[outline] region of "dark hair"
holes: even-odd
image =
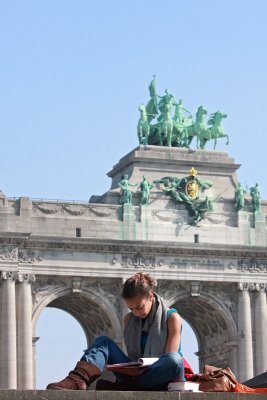
[[[127,299],[131,299],[137,296],[147,297],[151,291],[152,293],[154,289],[157,285],[156,281],[147,273],[147,274],[143,272],[139,272],[127,279],[123,286],[122,294],[122,298]]]

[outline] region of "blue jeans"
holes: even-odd
[[[176,378],[184,382],[184,369],[182,356],[176,352],[170,352],[164,354],[142,374],[135,378],[134,379],[136,385],[142,389],[148,389],[154,386],[165,384]],[[85,351],[81,360],[86,361],[95,365],[102,371],[107,364],[122,363],[131,361],[129,358],[112,339],[106,336],[99,336],[89,348]],[[118,381],[125,381],[130,378],[126,375],[115,373],[115,375]]]

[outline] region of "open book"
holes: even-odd
[[[140,358],[136,361],[126,362],[128,363],[109,364],[106,366],[106,370],[132,376],[137,376],[144,372],[148,367],[158,360],[158,358],[154,357],[156,358]]]

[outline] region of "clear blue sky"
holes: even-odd
[[[206,0],[145,0],[126,1],[118,0],[42,0],[36,1],[0,0],[0,131],[1,137],[0,160],[0,187],[7,196],[28,196],[34,198],[51,198],[87,200],[94,194],[100,194],[109,189],[110,181],[105,175],[119,159],[138,144],[136,132],[139,103],[148,101],[148,84],[155,73],[157,77],[157,84],[159,95],[167,88],[178,98],[182,98],[187,109],[194,114],[201,103],[211,113],[219,109],[229,114],[224,124],[231,141],[227,148],[222,140],[218,145],[217,150],[227,150],[237,163],[243,164],[238,173],[240,181],[249,185],[259,182],[263,199],[267,197],[267,189],[265,177],[266,164],[267,66],[267,1],[227,0],[222,1]],[[48,361],[44,368],[51,368]]]

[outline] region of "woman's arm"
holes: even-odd
[[[174,312],[169,315],[169,316],[167,324],[168,330],[168,334],[165,348],[165,352],[178,352],[181,336],[180,338],[181,332],[181,319],[180,315]]]

